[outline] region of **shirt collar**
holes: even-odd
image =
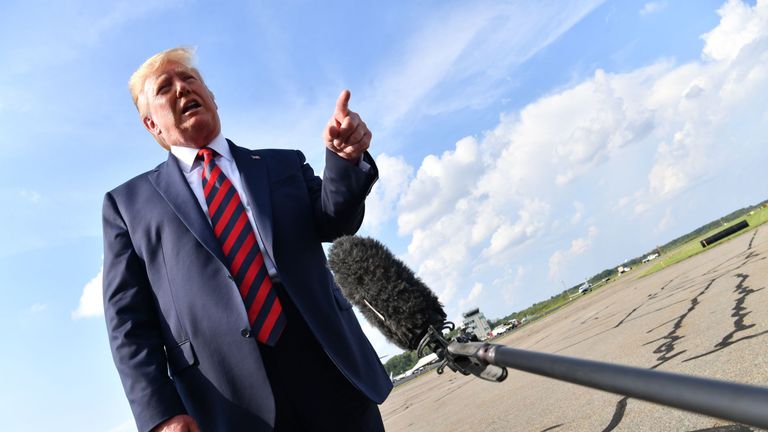
[[[194,168],[196,163],[198,164],[202,162],[197,161],[197,153],[199,149],[180,146],[171,146],[171,152],[178,160],[182,169],[185,173],[189,173]],[[228,143],[221,133],[206,147],[208,147],[214,150],[222,157],[229,161],[232,161],[232,155]]]

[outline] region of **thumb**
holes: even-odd
[[[334,114],[334,118],[341,123],[348,114],[348,105],[351,95],[349,90],[346,89],[342,91],[337,100]]]

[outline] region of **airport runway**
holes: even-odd
[[[768,387],[768,251],[768,225],[723,243],[701,254],[642,279],[637,278],[639,268],[598,290],[579,298],[553,314],[529,324],[494,342],[513,347],[647,368],[704,376]],[[387,431],[558,431],[689,431],[738,432],[758,430],[729,422],[686,412],[522,372],[510,370],[510,375],[504,383],[492,383],[447,371],[443,376],[431,371],[396,388],[381,408]]]

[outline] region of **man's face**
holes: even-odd
[[[210,143],[220,132],[220,123],[215,102],[211,93],[198,75],[188,68],[176,62],[168,62],[147,78],[144,87],[147,111],[142,120],[146,128],[168,146],[172,145],[201,148]]]

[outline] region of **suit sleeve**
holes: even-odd
[[[314,209],[317,229],[321,241],[330,242],[343,235],[352,235],[358,230],[362,223],[365,209],[365,199],[378,178],[378,170],[372,157],[367,152],[363,155],[365,162],[369,165],[368,169],[364,170],[326,149],[326,162],[322,181],[314,174],[311,167],[304,162],[304,157],[300,153],[300,158],[303,165],[303,173],[310,195]]]
[[[111,351],[127,397],[134,415],[139,431],[149,431],[161,422],[175,415],[185,413],[184,406],[168,374],[166,356],[160,330],[157,308],[144,264],[136,252],[124,219],[113,196],[109,192],[105,197],[103,209],[104,261],[103,283],[104,309]]]

